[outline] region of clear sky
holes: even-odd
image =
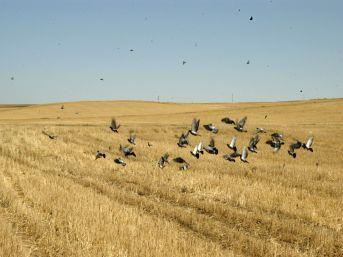
[[[40,103],[83,100],[116,99],[156,100],[158,95],[162,101],[210,102],[219,101],[231,102],[232,93],[235,101],[268,101],[291,100],[330,97],[343,97],[343,0],[335,0],[176,0],[172,1],[160,0],[53,0],[0,0],[0,103]]]

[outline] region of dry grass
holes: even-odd
[[[162,104],[142,102],[96,102],[64,103],[65,109],[60,111],[61,104],[1,107],[0,115],[0,256],[238,256],[343,256],[343,170],[343,99],[300,102],[223,104]],[[237,135],[239,148],[248,142],[253,132],[239,134],[230,126],[220,123],[220,119],[227,115],[234,117],[248,116],[248,129],[252,131],[259,125],[270,131],[283,131],[289,141],[296,137],[303,140],[310,134],[315,135],[314,152],[299,151],[298,158],[294,159],[287,155],[287,146],[275,155],[264,142],[259,145],[259,154],[249,154],[249,164],[227,162],[222,158],[222,154],[229,152],[226,146],[232,135]],[[212,122],[219,126],[220,132],[215,136],[220,152],[218,157],[206,154],[197,161],[189,153],[190,148],[178,149],[175,135],[179,135],[188,128],[193,117],[201,118],[201,123]],[[130,128],[137,133],[136,158],[130,158],[126,167],[117,166],[112,159],[120,156],[118,144],[126,144]],[[172,157],[181,156],[191,163],[190,171],[179,171],[177,165],[172,163],[162,170],[156,166],[159,157],[167,151]],[[122,125],[119,134],[112,134],[108,127],[110,116],[116,116]],[[201,139],[206,144],[212,135],[202,128],[200,138],[191,137],[191,144],[195,145]],[[98,150],[108,153],[108,158],[94,161],[94,154]],[[42,133],[44,129],[60,136],[56,140],[51,140]],[[148,141],[154,145],[150,149],[147,145]],[[263,142],[268,135],[263,135]]]

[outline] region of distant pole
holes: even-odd
[[[234,101],[234,96],[232,92],[232,104]]]
[[[160,96],[157,96],[157,102],[160,102]]]

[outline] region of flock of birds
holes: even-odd
[[[234,163],[238,157],[243,163],[248,163],[248,152],[257,153],[257,146],[261,139],[259,134],[266,133],[265,129],[258,127],[249,142],[248,146],[243,146],[242,151],[238,152],[237,145],[237,137],[233,136],[230,142],[226,146],[233,152],[223,155],[223,159]],[[136,152],[135,154],[133,145],[136,145],[136,136],[131,129],[127,141],[133,146],[126,145],[119,145],[119,149],[122,154],[121,157],[114,159],[114,162],[125,167],[126,165],[125,159],[131,156],[136,157]],[[199,136],[200,123],[200,119],[193,119],[190,129],[186,132],[181,134],[177,143],[178,147],[182,148],[186,148],[190,146],[189,135],[196,137]],[[218,155],[219,151],[216,146],[214,138],[212,137],[209,144],[205,147],[201,141],[189,153],[197,159],[199,159],[201,155],[203,155],[205,150],[209,154]],[[288,154],[295,159],[297,155],[296,151],[301,148],[313,152],[312,144],[313,144],[314,137],[310,136],[305,143],[302,142],[296,139],[289,145]],[[271,146],[274,152],[278,152],[285,143],[283,133],[275,132],[270,135],[272,137],[265,142],[265,143]],[[224,117],[221,121],[226,124],[233,125],[233,128],[239,132],[247,132],[246,126],[247,118],[246,116],[241,119],[236,121],[228,117]],[[172,160],[180,165],[179,170],[187,170],[190,168],[190,164],[182,157],[177,157]],[[159,168],[164,168],[169,162],[169,154],[165,153],[159,160],[157,164]],[[214,134],[218,134],[219,130],[213,123],[202,125],[206,130]],[[115,118],[112,118],[110,128],[113,133],[119,133],[119,128],[122,126],[117,122]],[[99,151],[96,152],[95,160],[102,158],[106,158],[106,154]],[[43,134],[47,136],[51,139],[55,139],[58,137],[43,131]],[[148,141],[148,147],[154,146]]]

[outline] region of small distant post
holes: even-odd
[[[232,92],[232,104],[234,101],[234,96]]]
[[[157,96],[157,102],[160,102],[160,96]]]

